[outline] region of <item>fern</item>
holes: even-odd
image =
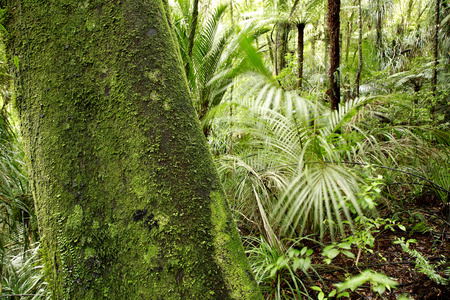
[[[405,242],[404,238],[395,240],[393,244],[399,244],[404,252],[408,253],[410,255],[415,258],[416,263],[416,267],[418,267],[417,271],[426,275],[433,281],[437,283],[442,285],[446,285],[450,283],[449,274],[449,269],[446,270],[445,274],[447,278],[441,276],[435,269],[439,266],[445,264],[445,259],[444,259],[436,265],[431,264],[419,251],[409,248],[409,244],[417,241],[411,239]]]

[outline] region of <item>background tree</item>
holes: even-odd
[[[330,39],[330,67],[329,72],[330,90],[331,110],[338,110],[339,105],[340,101],[340,70],[339,72],[340,59],[340,0],[328,0],[328,23]]]
[[[51,2],[7,1],[6,15],[8,35],[7,46],[16,81],[16,104],[21,121],[48,276],[54,299],[173,299],[177,298],[200,299],[207,297],[218,299],[260,299],[260,293],[253,279],[195,112],[192,106],[179,53],[171,27],[167,1],[94,1],[82,3],[67,1]]]
[[[436,95],[437,73],[438,63],[439,41],[439,27],[440,23],[439,19],[440,15],[440,0],[435,0],[435,18],[433,42],[433,74],[431,82],[431,90],[433,94],[434,98]],[[433,110],[434,103],[432,106],[432,114],[434,109]]]
[[[194,0],[193,4],[192,15],[191,13],[192,18],[191,23],[189,27],[188,46],[188,60],[187,60],[185,68],[186,76],[190,75],[189,74],[190,69],[189,62],[192,58],[192,53],[194,44],[195,34],[197,28],[198,16],[198,8],[199,2],[198,0]]]
[[[362,17],[361,0],[357,0],[358,8],[358,68],[356,73],[355,86],[356,96],[359,97],[360,95],[360,81],[363,64],[362,42],[362,25],[363,27],[362,21]]]
[[[297,28],[297,48],[298,70],[298,83],[297,88],[301,91],[303,78],[304,51],[305,33],[304,34],[306,24],[313,18],[318,16],[317,11],[318,6],[323,1],[319,0],[314,0],[304,1],[296,0],[292,6],[289,18],[291,21],[292,19]]]
[[[408,293],[411,297],[432,299],[449,294],[448,243],[434,230],[447,231],[450,182],[449,123],[450,66],[449,1],[441,1],[440,12],[438,77],[436,81],[437,97],[433,97],[431,82],[434,64],[435,0],[383,0],[341,1],[339,70],[341,91],[346,93],[336,111],[330,111],[328,78],[329,42],[322,28],[326,27],[327,6],[308,12],[303,6],[311,1],[237,0],[216,6],[213,0],[198,1],[198,17],[192,54],[188,54],[193,0],[171,0],[172,22],[181,51],[184,67],[189,60],[188,85],[217,165],[227,200],[237,223],[256,280],[266,299],[313,299],[346,295],[345,288],[354,288],[353,282],[371,282],[354,292],[348,291],[348,298],[368,297],[379,298],[375,292],[396,287],[383,273],[393,275],[404,283],[386,297]],[[64,74],[73,84],[60,99],[72,94],[85,100],[76,104],[66,101],[60,105],[69,108],[65,121],[57,121],[64,132],[81,132],[69,116],[86,105],[98,120],[99,106],[90,98],[107,91],[112,99],[101,112],[117,116],[113,126],[103,120],[92,125],[91,117],[84,117],[92,127],[82,133],[95,141],[111,132],[128,132],[120,137],[128,143],[135,162],[161,150],[168,154],[144,172],[162,172],[170,167],[174,174],[180,165],[192,168],[194,157],[182,158],[175,167],[168,159],[170,145],[184,139],[173,133],[176,129],[160,130],[168,119],[153,120],[154,126],[129,119],[125,126],[115,106],[142,119],[146,115],[133,105],[140,93],[154,98],[164,88],[175,90],[170,80],[179,81],[180,68],[170,70],[175,76],[164,80],[139,58],[137,49],[142,45],[152,51],[146,38],[158,39],[155,25],[148,29],[149,35],[139,36],[139,21],[123,30],[121,25],[135,15],[129,12],[126,18],[116,17],[114,23],[96,22],[98,14],[92,13],[71,29],[62,20],[55,20],[54,26],[68,28],[68,37],[77,34],[84,38],[87,27],[94,46],[115,49],[116,45],[106,38],[98,38],[99,24],[107,26],[111,36],[120,31],[141,38],[128,43],[118,40],[122,50],[114,59],[129,59],[117,68],[111,67],[108,53],[91,57],[89,46],[80,43],[56,42],[53,35],[44,39],[61,51],[51,57],[60,67],[50,74]],[[19,153],[1,140],[4,134],[0,125],[0,253],[3,290],[2,298],[30,291],[38,300],[47,286],[39,274],[42,264],[32,236],[35,222],[28,182]],[[166,216],[159,207],[156,215],[148,208],[168,194],[147,199],[147,192],[139,190],[139,178],[153,182],[145,176],[134,176],[134,167],[124,158],[119,163],[128,167],[121,182],[112,180],[111,194],[122,196],[117,191],[133,190],[149,204],[132,215],[153,237],[159,234],[154,219],[161,229]],[[11,71],[0,69],[0,98],[8,102],[10,90],[2,84],[19,68],[27,84],[35,66],[30,67],[21,53],[37,49],[49,61],[37,39],[32,39],[46,22],[33,23],[26,19],[20,29],[34,34],[24,35],[16,53],[9,54]],[[92,213],[86,209],[83,198],[93,181],[79,189],[77,170],[72,167],[78,161],[78,169],[101,163],[82,155],[90,149],[79,147],[79,156],[68,165],[77,182],[68,185],[84,217],[63,220],[58,238],[69,229],[75,231],[80,221],[90,223]],[[299,40],[292,34],[286,38],[285,68],[274,77],[276,26],[283,21],[289,22],[293,34],[295,25],[304,22],[303,45],[303,64],[299,62]],[[178,265],[174,257],[151,248],[144,255],[150,266],[149,273],[165,277],[166,271]],[[48,122],[49,105],[39,100],[56,91],[54,80],[50,82],[38,78],[43,88],[32,94],[44,121]],[[157,98],[148,105],[148,111],[164,109],[180,122],[178,110],[171,110],[171,103],[183,108],[183,103]],[[153,138],[151,151],[135,149],[139,144],[134,140],[161,135],[162,143]],[[12,11],[0,10],[0,21],[23,16],[19,4]],[[151,55],[145,56],[152,66],[166,66],[166,53],[157,50],[158,61]],[[40,134],[36,143],[60,142],[71,147],[76,143]],[[95,170],[106,187],[115,168]],[[114,228],[88,233],[87,238],[105,236],[109,243]],[[108,254],[93,253],[90,265],[102,265]],[[63,261],[84,270],[83,257],[74,260],[66,255]],[[90,5],[65,5],[64,17]],[[116,151],[119,158],[129,153],[122,147],[103,147],[98,151]],[[351,84],[358,77],[360,85],[358,98],[353,98]],[[179,217],[197,221],[200,217],[178,209]],[[107,20],[111,19],[109,6],[104,5],[97,9]],[[196,143],[196,136],[185,132],[182,124],[177,131],[183,132],[186,140]],[[185,171],[186,177],[177,177],[177,184],[187,187],[184,178],[196,176]],[[173,151],[188,152],[195,145],[187,143]],[[302,70],[302,92],[297,92],[299,66]],[[14,115],[4,115],[12,124],[10,130],[16,132]],[[397,264],[391,259],[410,261],[417,257],[415,264]],[[84,80],[88,73],[96,84],[92,89]],[[361,273],[355,268],[348,268],[349,262],[369,270]],[[20,148],[20,135],[12,135],[11,141]],[[42,130],[44,124],[37,116],[32,123]],[[381,26],[377,27],[376,12],[382,9]],[[98,273],[83,282],[90,288]],[[442,262],[427,261],[427,255],[442,258]],[[407,248],[413,238],[418,241],[415,250]],[[115,146],[120,144],[114,136],[106,141]],[[354,275],[343,283],[330,285],[331,280],[340,281]],[[129,86],[139,87],[139,92],[127,92]],[[142,137],[134,124],[149,134]],[[381,38],[382,50],[377,44],[377,30]],[[46,178],[35,172],[35,177],[46,183]],[[81,274],[75,267],[65,273]],[[74,275],[73,286],[82,280]],[[48,155],[45,162],[59,160]],[[136,81],[137,73],[148,76]],[[405,240],[395,241],[394,236],[404,236]],[[375,246],[379,256],[370,255]],[[89,87],[81,91],[72,86]],[[357,31],[356,16],[361,18]],[[144,244],[140,236],[135,244]],[[159,82],[148,85],[147,79]],[[436,103],[433,115],[430,105]],[[118,98],[124,90],[126,98]],[[415,280],[407,283],[413,273]],[[166,241],[170,239],[163,228]]]

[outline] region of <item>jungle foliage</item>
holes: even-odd
[[[340,1],[340,64],[336,75],[340,94],[338,109],[334,108],[330,97],[328,1],[318,0],[235,0],[219,2],[208,0],[198,3],[197,23],[192,20],[195,1],[175,0],[170,3],[174,28],[194,104],[212,153],[256,278],[266,299],[330,299],[336,297],[363,298],[368,295],[382,299],[407,299],[425,297],[448,300],[450,273],[450,174],[450,2],[446,0],[344,0]],[[20,130],[14,126],[15,119],[9,109],[10,85],[5,57],[0,74],[3,107],[0,117],[0,247],[2,284],[1,295],[23,294],[22,299],[44,299],[46,285],[40,270],[39,241],[30,188],[20,141]],[[424,292],[414,282],[414,275],[432,287]],[[391,269],[401,260],[405,261],[406,269]],[[195,24],[192,51],[189,45],[192,24]]]

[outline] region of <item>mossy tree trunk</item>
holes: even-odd
[[[275,24],[277,32],[276,34],[275,49],[276,49],[275,54],[276,55],[274,68],[276,76],[280,75],[281,71],[286,67],[286,59],[285,57],[288,51],[288,41],[290,30],[290,26],[288,22],[283,22]]]
[[[440,0],[435,0],[435,22],[434,26],[433,47],[433,72],[431,80],[431,90],[434,98],[435,96],[436,98],[437,75],[438,64],[439,42],[439,27],[440,23],[439,19],[440,15]],[[431,107],[431,113],[434,113],[434,104],[432,104]]]
[[[7,0],[1,2],[3,21],[8,31],[7,47],[16,81],[16,104],[20,117],[41,234],[48,279],[55,299],[261,299],[260,292],[252,276],[235,226],[190,98],[183,66],[169,21],[167,2],[162,0],[84,1]]]

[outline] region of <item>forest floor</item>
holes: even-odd
[[[313,278],[313,285],[321,287],[325,295],[335,288],[334,284],[343,281],[350,276],[358,274],[367,269],[384,274],[397,282],[397,287],[386,292],[382,295],[372,291],[371,286],[367,283],[350,293],[350,299],[397,299],[402,294],[412,299],[429,299],[433,300],[450,299],[450,286],[438,284],[423,273],[419,271],[421,264],[417,262],[417,258],[405,252],[399,244],[393,243],[403,238],[405,242],[412,239],[417,241],[409,244],[409,249],[415,249],[435,267],[436,274],[448,279],[450,274],[444,275],[445,269],[450,268],[450,237],[449,206],[443,204],[433,193],[426,193],[400,209],[396,208],[396,218],[406,231],[397,226],[381,230],[373,235],[375,239],[374,246],[370,251],[360,251],[354,246],[351,251],[356,258],[349,258],[341,253],[332,260],[332,264],[328,265],[324,264],[320,248],[314,251],[312,263],[322,280]],[[392,218],[390,209],[380,211],[381,218]],[[316,290],[311,292],[312,296],[317,294]],[[444,259],[445,263],[439,266]]]

